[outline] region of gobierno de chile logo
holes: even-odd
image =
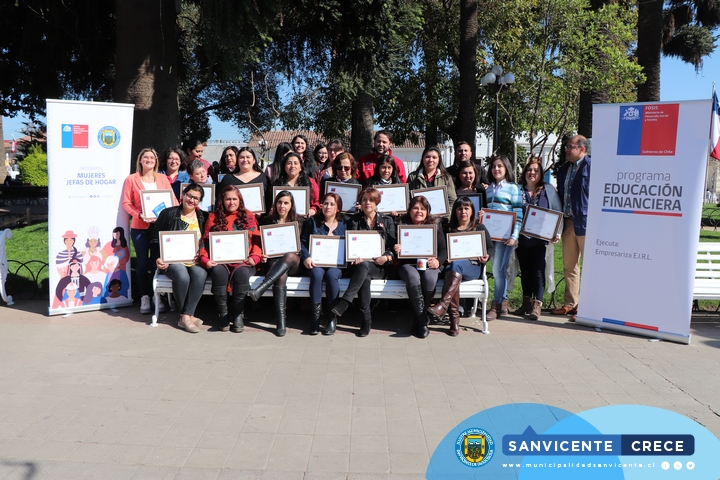
[[[488,432],[479,428],[469,428],[462,432],[457,438],[455,445],[455,451],[458,458],[464,465],[471,467],[480,467],[486,464],[492,459],[495,449],[495,442]]]
[[[106,126],[101,128],[98,134],[98,141],[100,145],[104,148],[109,149],[115,148],[119,144],[120,140],[120,133],[118,129],[112,126]]]

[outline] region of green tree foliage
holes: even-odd
[[[38,186],[48,186],[47,155],[38,143],[34,143],[28,148],[28,153],[25,157],[19,164],[20,176],[23,183]]]

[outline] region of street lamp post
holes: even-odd
[[[496,65],[492,67],[491,71],[485,74],[481,79],[480,85],[493,89],[495,94],[494,119],[493,150],[492,151],[495,155],[499,142],[499,127],[498,123],[499,95],[501,90],[506,86],[512,85],[516,79],[512,73],[505,73],[503,76],[503,67]]]

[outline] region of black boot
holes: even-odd
[[[326,303],[326,311],[330,313],[327,314],[327,320],[325,329],[323,331],[323,335],[332,335],[336,332],[337,319],[336,315],[332,313]]]
[[[277,328],[276,335],[279,337],[283,337],[286,333],[286,309],[287,291],[287,287],[273,286],[273,293],[277,322]]]
[[[233,323],[232,331],[236,333],[242,333],[244,330],[244,307],[248,291],[246,290],[243,290],[236,292],[230,297],[229,314],[230,321]]]
[[[211,290],[218,310],[219,322],[218,328],[223,332],[229,331],[229,326],[227,288],[226,286],[213,286]]]
[[[258,301],[267,290],[276,283],[279,278],[290,270],[290,266],[281,260],[277,260],[273,265],[265,276],[264,279],[258,287],[249,291],[248,296],[254,301]]]
[[[429,331],[427,327],[428,319],[424,311],[425,310],[425,306],[422,289],[420,285],[416,285],[414,286],[407,286],[406,288],[412,311],[414,315],[414,322],[412,332],[413,335],[419,338],[425,338],[429,335]]]
[[[311,305],[312,320],[309,332],[310,335],[317,335],[320,331],[320,319],[322,311],[322,303],[317,303]]]
[[[371,312],[370,303],[368,300],[368,304],[361,306],[360,310],[362,317],[360,330],[358,334],[359,337],[365,337],[369,335],[371,328]]]
[[[331,313],[337,316],[341,316],[345,313],[351,302],[341,297],[339,297],[332,303],[331,308]]]

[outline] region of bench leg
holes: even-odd
[[[489,334],[488,323],[486,317],[486,309],[487,299],[486,297],[482,299],[481,312],[481,317],[483,324],[483,329],[482,333],[487,334]],[[477,298],[476,301],[477,303]]]
[[[151,323],[150,326],[152,327],[156,327],[159,313],[159,308],[160,296],[159,292],[156,291],[154,294],[154,307],[155,309],[151,319]]]

